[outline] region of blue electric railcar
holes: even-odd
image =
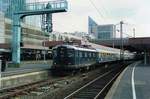
[[[72,69],[70,70],[75,69],[84,68],[94,64],[96,64],[98,57],[98,52],[94,49],[83,48],[77,47],[70,45],[60,45],[54,48],[53,49],[53,64],[52,69]]]

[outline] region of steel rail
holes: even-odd
[[[90,85],[100,79],[107,75],[113,71],[115,70],[110,70],[112,71],[109,71],[101,75],[95,79],[85,85],[72,93],[64,98],[65,99],[69,99],[74,96],[74,95],[78,93],[82,90]]]

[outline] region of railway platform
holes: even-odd
[[[11,67],[8,66],[9,63],[7,63],[6,70],[3,72],[5,72],[17,71],[22,70],[20,71],[25,70],[29,69],[27,70],[32,69],[50,69],[52,64],[52,60],[40,61],[36,60],[38,61],[22,61],[19,68]]]
[[[150,78],[149,80],[150,74],[150,64],[146,65],[142,64],[144,63],[137,62],[137,63],[132,64],[127,67],[121,74],[117,79],[116,82],[115,82],[106,96],[105,99],[150,99]]]
[[[42,81],[43,80],[48,79],[49,75],[49,71],[50,73],[49,69],[51,68],[52,62],[53,61],[48,60],[50,61],[30,61],[22,62],[21,66],[19,68],[15,68],[7,67],[5,71],[1,73],[1,81],[0,79],[1,84],[0,89],[2,89],[9,88],[13,86],[13,87],[16,86],[30,83],[38,81]]]

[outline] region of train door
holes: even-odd
[[[69,65],[75,65],[75,50],[73,49],[67,49],[67,54],[68,60],[67,58],[68,64]]]
[[[65,65],[68,63],[67,56],[67,48],[65,47],[58,47],[57,50],[57,60],[59,61],[56,61],[60,63],[58,64]]]

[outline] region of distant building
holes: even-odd
[[[97,39],[105,40],[114,38],[116,33],[115,29],[116,31],[116,29],[115,25],[111,24],[106,24],[108,25],[99,25],[97,28],[97,34],[96,35]]]
[[[4,13],[5,17],[10,18],[8,19],[12,19],[13,12],[14,6],[15,5],[17,0],[0,0],[0,11],[2,11]],[[37,27],[41,27],[41,22],[40,24],[41,18],[41,16],[37,15],[39,16],[27,16],[24,18],[24,22],[27,24],[32,25]],[[30,3],[34,1],[32,0],[19,0],[20,4],[19,7],[20,5],[20,9],[23,9],[23,7],[25,4],[26,3]]]
[[[85,32],[81,32],[75,31],[77,32],[71,33],[71,34],[78,37],[83,37],[87,36],[87,33]]]
[[[97,24],[91,17],[88,17],[88,32],[90,36],[94,36],[95,37],[96,36],[97,28],[98,25]]]
[[[5,17],[12,19],[12,17],[15,4],[16,6],[16,1],[18,0],[0,0],[0,11],[2,11],[5,15]],[[25,5],[26,1],[27,0],[19,0],[20,3],[19,8],[22,9],[23,9],[23,5]]]
[[[96,39],[105,40],[114,38],[116,35],[116,28],[114,24],[99,25],[90,17],[88,17],[88,29],[89,37],[92,39]]]
[[[4,43],[4,35],[5,29],[4,16],[2,12],[0,12],[0,43]]]

